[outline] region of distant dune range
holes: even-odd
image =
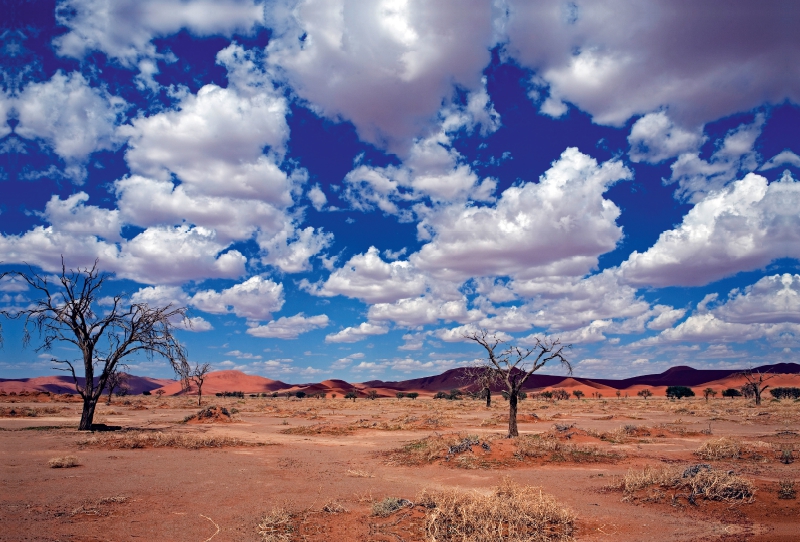
[[[248,394],[303,391],[310,395],[320,393],[343,395],[350,391],[376,390],[380,396],[393,396],[398,392],[417,392],[423,396],[431,396],[437,392],[466,387],[470,384],[465,378],[465,368],[456,368],[438,375],[402,381],[383,381],[377,380],[352,384],[342,380],[327,380],[318,383],[292,384],[231,370],[209,373],[203,387],[204,396],[227,391],[241,391]],[[571,393],[575,390],[581,390],[587,398],[598,392],[604,397],[615,396],[617,391],[632,397],[640,390],[647,388],[656,396],[664,396],[668,386],[678,385],[692,387],[698,396],[708,387],[718,392],[728,388],[738,388],[746,382],[738,373],[743,369],[727,370],[700,370],[685,366],[677,366],[659,374],[644,375],[620,380],[598,379],[540,374],[532,376],[525,387],[526,392],[562,389]],[[73,393],[75,389],[70,377],[61,375],[22,379],[0,379],[0,393],[27,392]],[[140,394],[144,391],[154,392],[160,389],[167,395],[197,394],[196,386],[184,391],[179,381],[130,375],[129,382],[132,394]],[[754,368],[759,371],[777,375],[768,382],[771,387],[800,387],[800,363],[781,363]],[[494,391],[499,391],[501,386],[496,386]]]

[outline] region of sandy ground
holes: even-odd
[[[0,397],[0,540],[169,540],[184,541],[263,540],[257,525],[275,508],[292,512],[292,530],[286,540],[424,540],[421,509],[405,509],[387,518],[372,516],[372,503],[389,496],[415,500],[424,488],[487,492],[506,476],[521,484],[540,486],[577,515],[576,541],[721,540],[783,541],[800,540],[800,499],[778,499],[779,480],[795,480],[800,494],[800,402],[767,402],[759,408],[742,399],[693,399],[670,402],[662,399],[576,399],[552,403],[528,400],[521,403],[521,434],[553,435],[565,444],[590,447],[600,454],[591,460],[547,457],[520,460],[513,456],[515,443],[503,438],[508,404],[500,400],[489,410],[478,400],[387,399],[350,401],[342,399],[207,398],[203,404],[223,406],[234,413],[232,423],[192,424],[181,421],[198,410],[195,397],[128,397],[100,407],[96,422],[123,427],[123,431],[87,434],[76,431],[81,404],[52,397]],[[701,461],[751,479],[757,489],[753,503],[672,500],[669,489],[661,499],[628,498],[615,486],[629,469],[668,465],[692,465]],[[390,452],[423,438],[473,435],[491,445],[491,453],[476,447],[444,461],[445,449],[431,462],[415,465]],[[133,430],[183,437],[232,437],[247,445],[192,449],[172,446],[119,449],[101,440],[131,435]],[[702,443],[725,436],[732,437],[753,452],[740,459],[702,461],[692,454]],[[78,467],[49,468],[50,458],[76,456]],[[783,464],[778,458],[785,449],[794,449],[795,464]],[[334,500],[347,512],[325,513],[322,507]],[[647,429],[627,437],[619,430],[626,425]],[[570,427],[565,433],[554,430],[554,424]]]

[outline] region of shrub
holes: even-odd
[[[629,499],[637,491],[653,486],[681,490],[688,493],[677,493],[673,495],[673,501],[683,495],[692,504],[696,504],[695,499],[701,496],[708,500],[723,501],[730,502],[735,501],[752,502],[755,491],[753,483],[749,480],[736,475],[731,471],[718,471],[706,464],[698,464],[686,467],[674,466],[663,466],[659,468],[647,467],[642,471],[629,470],[620,483],[620,487]]]
[[[396,396],[398,399],[402,399],[402,398],[406,397],[406,394],[403,392],[398,392],[397,391]]]
[[[796,499],[796,491],[794,487],[794,481],[786,479],[779,481],[778,499]]]
[[[303,391],[297,391],[295,394],[296,397],[300,399],[304,398],[307,394]]]
[[[680,399],[684,397],[694,397],[695,395],[694,391],[690,388],[685,386],[668,386],[666,392],[666,396],[669,398]]]
[[[568,400],[570,396],[568,392],[562,389],[558,389],[553,391],[553,398],[557,400]]]
[[[489,495],[451,490],[424,492],[418,499],[420,505],[428,509],[425,519],[425,539],[446,542],[503,540],[510,542],[534,541],[563,541],[572,540],[576,518],[573,512],[565,508],[551,496],[543,493],[541,488],[517,485],[507,478],[499,486],[494,488]]]
[[[400,509],[408,506],[412,506],[412,504],[409,500],[393,497],[387,497],[380,501],[373,502],[372,507],[372,515],[380,517],[387,517]]]
[[[708,460],[737,459],[741,457],[742,451],[742,444],[737,440],[726,437],[709,440],[702,444],[694,453],[694,454],[702,459]]]
[[[378,394],[376,390],[369,390],[367,393],[367,398],[371,400],[375,400],[378,396]]]
[[[637,391],[637,395],[646,399],[654,394],[648,389],[643,389],[638,392]]]
[[[406,397],[413,399],[416,399],[419,395],[419,393],[415,392],[411,392],[406,394]]]
[[[73,456],[67,456],[63,457],[59,457],[53,458],[48,461],[48,465],[52,468],[70,468],[79,466],[77,457]]]
[[[770,390],[770,394],[776,399],[793,399],[795,400],[800,399],[800,388],[794,387],[777,387]]]
[[[357,393],[354,391],[349,391],[351,392],[347,392],[344,396],[344,399],[351,399],[354,401],[355,401],[357,397]]]
[[[440,391],[434,395],[433,399],[447,399],[450,397],[449,396],[446,392]]]
[[[578,399],[579,399],[584,396],[584,393],[580,390],[573,390],[573,395]]]
[[[742,393],[738,390],[733,388],[729,388],[727,389],[722,391],[722,396],[725,397],[738,397],[742,396]]]
[[[142,395],[149,396],[151,395],[151,392],[147,390],[144,390],[142,393]]]

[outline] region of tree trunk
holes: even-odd
[[[517,422],[517,406],[518,398],[516,390],[509,394],[509,423],[508,438],[513,438],[519,435],[518,431]]]
[[[761,405],[761,391],[756,388],[758,387],[754,387],[755,403],[756,407]]]
[[[198,386],[198,406],[201,406],[202,391],[202,387],[200,386]]]
[[[84,400],[82,413],[79,428],[79,430],[84,431],[91,430],[92,426],[97,400],[94,400],[90,397],[85,397]]]
[[[491,391],[489,387],[487,387],[485,388],[486,394],[486,407],[489,408],[491,407]]]

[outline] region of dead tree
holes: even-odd
[[[19,310],[10,317],[24,319],[23,344],[30,345],[32,329],[37,331],[43,342],[35,351],[51,351],[54,345],[64,342],[73,346],[80,352],[80,358],[73,360],[52,358],[53,362],[67,366],[59,369],[69,372],[83,401],[83,406],[79,430],[91,430],[97,403],[121,361],[136,355],[143,355],[150,359],[159,356],[164,357],[181,378],[185,388],[188,384],[184,377],[189,372],[185,349],[173,335],[173,320],[182,319],[186,322],[186,308],[162,307],[151,307],[144,303],[130,303],[127,296],[121,294],[105,299],[102,314],[96,312],[101,288],[110,275],[99,272],[97,260],[91,268],[66,269],[62,259],[62,271],[53,283],[48,275],[37,274],[31,267],[27,272],[13,272],[32,288],[39,297],[27,308]],[[82,371],[83,383],[77,374]]]
[[[517,346],[509,345],[500,350],[506,343],[484,329],[479,331],[464,335],[465,339],[471,340],[479,344],[487,351],[488,358],[482,366],[497,372],[508,396],[509,404],[509,419],[508,438],[513,438],[519,435],[517,424],[517,406],[520,392],[525,383],[533,373],[539,370],[549,361],[557,359],[572,373],[572,368],[569,362],[563,355],[563,351],[566,346],[561,344],[559,339],[537,338],[533,347],[524,349]]]
[[[211,366],[208,362],[203,364],[196,364],[189,374],[189,378],[197,385],[198,389],[198,406],[201,406],[202,391],[202,387],[205,379],[211,368]]]
[[[761,404],[761,395],[770,385],[764,385],[765,382],[775,377],[775,374],[767,373],[761,373],[759,370],[749,369],[738,374],[743,377],[744,377],[747,383],[742,388],[743,394],[747,397],[752,397],[755,401],[755,405],[760,406]]]
[[[486,398],[486,407],[490,409],[492,400],[491,387],[502,381],[502,376],[499,371],[491,367],[485,366],[466,367],[459,379],[471,385],[476,385],[481,391],[481,398]]]
[[[107,383],[108,396],[107,403],[109,406],[112,400],[112,395],[116,392],[119,396],[126,395],[129,390],[128,383],[129,375],[120,370],[124,367],[117,366],[109,376]]]

